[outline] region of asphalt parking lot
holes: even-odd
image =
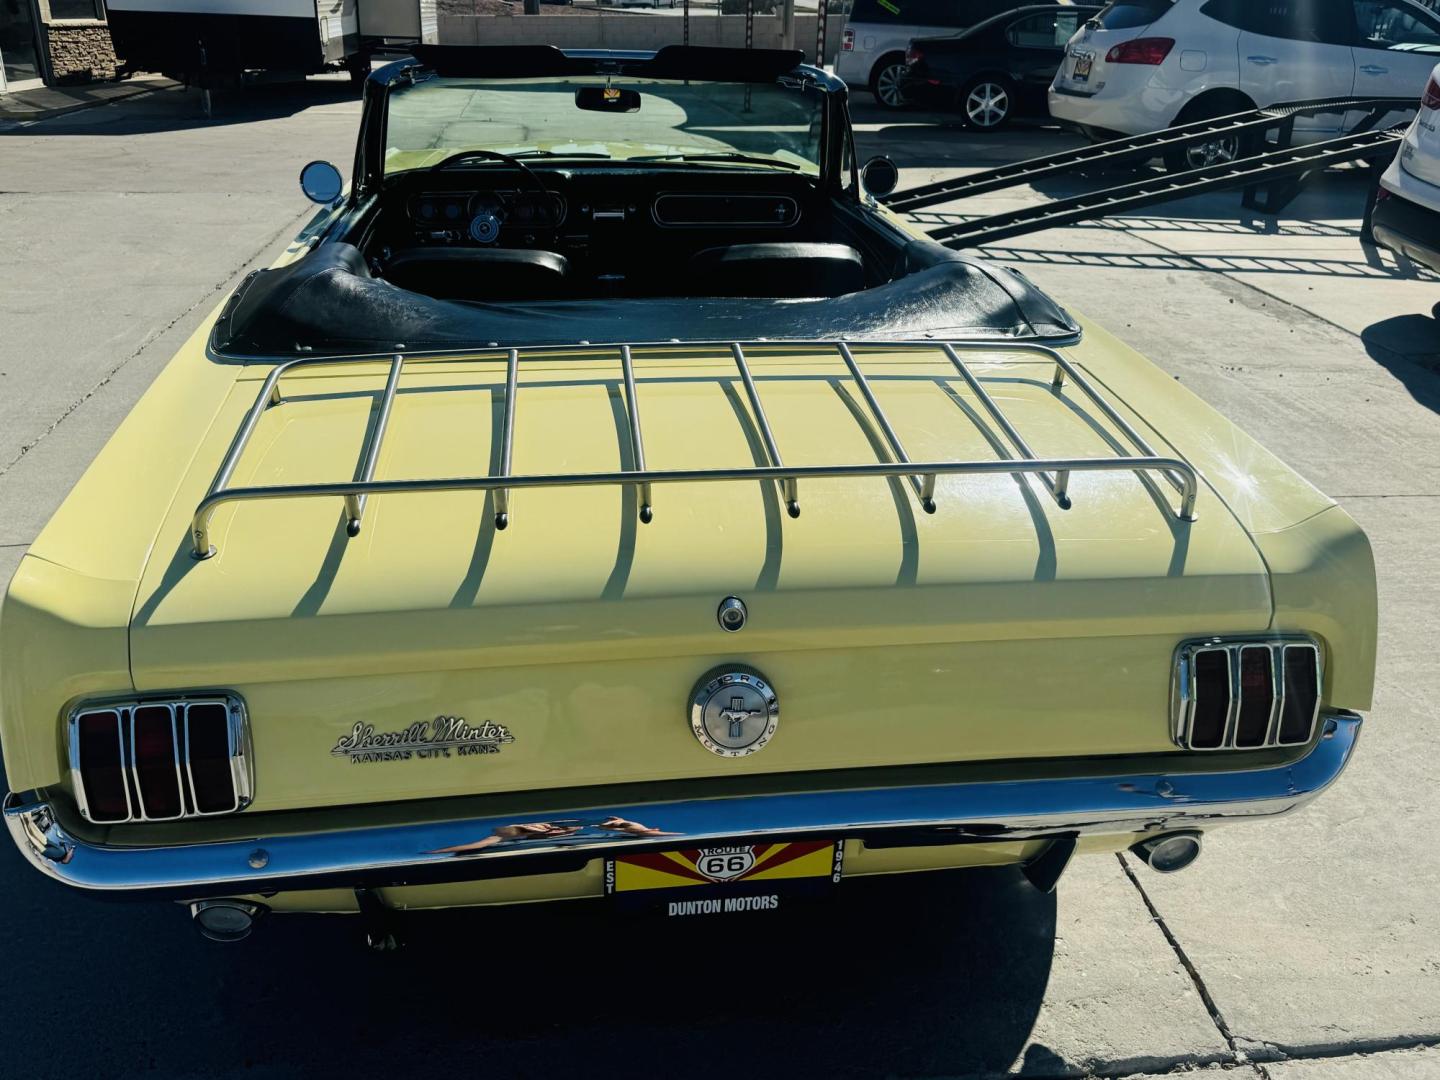
[[[338,1075],[974,1076],[1164,1075],[1208,1067],[1273,1080],[1440,1077],[1440,806],[1430,690],[1439,683],[1440,387],[1440,279],[1360,245],[1356,232],[1369,178],[1349,169],[1317,182],[1278,220],[1242,212],[1237,194],[1209,196],[1018,240],[987,251],[1132,344],[1339,500],[1369,532],[1379,565],[1382,621],[1378,695],[1356,760],[1339,786],[1301,814],[1268,825],[1215,831],[1194,868],[1164,879],[1123,858],[1077,861],[1053,897],[1041,897],[1009,873],[935,874],[910,882],[857,881],[832,908],[747,918],[742,939],[715,941],[712,925],[616,922],[592,908],[441,913],[415,920],[407,948],[389,957],[366,953],[349,919],[277,916],[240,947],[201,942],[178,907],[102,904],[45,881],[0,843],[0,1076],[304,1077]],[[4,582],[55,506],[178,345],[248,269],[268,262],[311,213],[295,182],[302,163],[325,157],[348,169],[359,107],[342,80],[221,97],[208,123],[195,96],[171,89],[0,131],[0,247],[8,264],[0,299],[0,580]],[[944,114],[881,114],[859,96],[860,155],[887,152],[902,166],[902,185],[1061,149],[1071,137],[1032,126],[975,138]],[[1062,192],[1056,188],[925,213],[938,221]]]

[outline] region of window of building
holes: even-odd
[[[51,20],[94,20],[102,18],[101,0],[48,0],[49,16]]]

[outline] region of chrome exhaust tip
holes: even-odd
[[[1184,869],[1193,863],[1201,852],[1201,833],[1197,831],[1171,833],[1147,839],[1137,843],[1130,848],[1131,852],[1158,873],[1173,873]]]
[[[191,916],[201,935],[208,940],[220,942],[234,942],[243,940],[249,936],[255,921],[268,910],[262,905],[245,901],[222,899],[194,902],[190,904]]]

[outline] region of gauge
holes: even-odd
[[[490,210],[483,210],[473,216],[469,225],[469,236],[478,243],[486,244],[493,243],[498,238],[500,230],[500,220],[498,215]]]
[[[464,192],[454,194],[422,194],[412,197],[409,203],[409,212],[412,220],[424,224],[434,224],[445,223],[461,226],[468,216],[468,204],[470,196]]]
[[[547,229],[558,227],[564,216],[565,205],[561,196],[552,192],[544,199],[536,192],[517,192],[512,196],[511,223],[518,225],[529,225]]]

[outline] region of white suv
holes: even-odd
[[[1371,227],[1376,241],[1432,270],[1440,272],[1440,65],[1436,65],[1426,87],[1419,112],[1406,135],[1396,159],[1382,176],[1371,220]],[[1435,312],[1440,318],[1440,304]]]
[[[1131,135],[1282,102],[1330,97],[1420,97],[1440,47],[1440,17],[1410,0],[1126,0],[1112,4],[1075,34],[1048,96],[1051,115],[1095,138]],[[1191,149],[1166,161],[1173,168],[1197,167],[1233,158],[1241,149],[1234,138]],[[1336,114],[1297,119],[1296,132],[1303,139],[1335,134],[1360,119]]]
[[[996,15],[1025,5],[1026,0],[855,0],[843,33],[835,68],[837,76],[853,87],[867,87],[882,107],[898,109],[908,105],[903,89],[907,76],[905,56],[912,39],[954,34]]]

